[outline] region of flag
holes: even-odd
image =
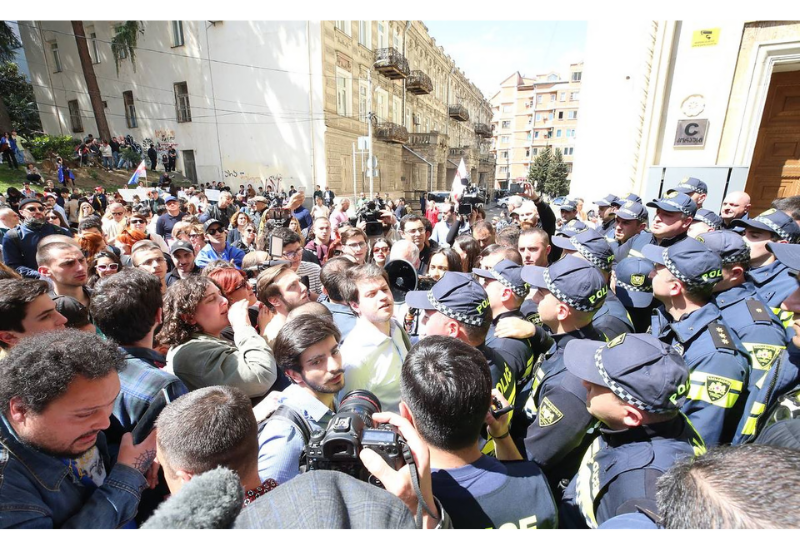
[[[452,184],[451,194],[453,195],[455,200],[458,200],[466,187],[466,182],[468,179],[468,175],[464,161],[462,156]]]
[[[133,174],[126,185],[137,184],[139,177],[146,177],[146,165],[144,159],[142,161]]]

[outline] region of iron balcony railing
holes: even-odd
[[[390,79],[405,79],[411,72],[406,58],[394,47],[376,49],[375,57],[374,68],[380,73]]]

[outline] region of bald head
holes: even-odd
[[[724,199],[720,213],[720,216],[726,225],[730,225],[733,220],[741,218],[749,211],[751,204],[751,200],[749,195],[742,191],[737,191],[728,194]]]
[[[400,240],[393,244],[390,255],[390,261],[400,259],[404,260],[410,263],[414,268],[418,268],[420,264],[419,249],[413,242],[406,240]]]

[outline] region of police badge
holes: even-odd
[[[642,286],[646,280],[646,276],[644,275],[634,274],[633,276],[632,274],[630,281],[631,285],[636,286]]]
[[[730,381],[713,376],[708,376],[706,380],[706,390],[711,401],[714,402],[718,401],[727,395],[731,387]]]

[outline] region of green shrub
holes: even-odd
[[[46,134],[29,139],[26,146],[36,160],[39,161],[46,159],[49,153],[53,153],[66,159],[72,159],[77,146],[82,140],[69,135],[52,135]]]
[[[139,153],[132,149],[128,148],[124,148],[120,150],[120,154],[122,158],[132,163],[134,168],[142,161],[142,157]]]

